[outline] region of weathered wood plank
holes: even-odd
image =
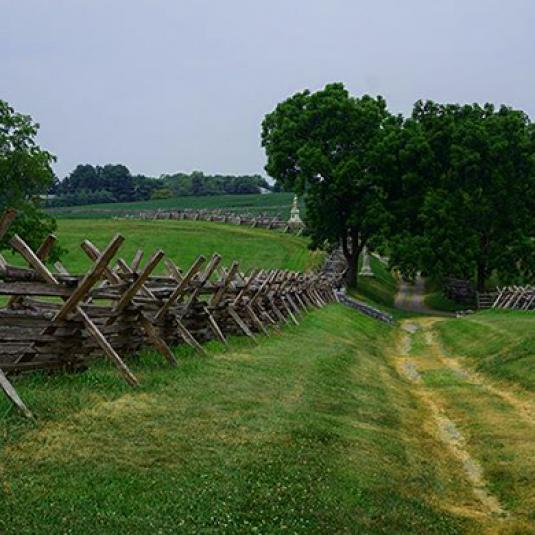
[[[7,378],[2,370],[0,368],[0,386],[8,398],[24,416],[30,419],[33,419],[33,415],[27,407],[19,396],[15,389]]]

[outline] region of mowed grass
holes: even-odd
[[[492,311],[488,310],[462,319],[454,319],[438,323],[436,328],[447,350],[453,354],[466,357],[477,371],[487,374],[495,380],[507,381],[531,392],[535,391],[535,314],[531,312],[509,311]]]
[[[48,211],[58,217],[86,217],[96,214],[111,216],[145,210],[195,209],[222,209],[237,213],[248,213],[255,214],[264,213],[289,219],[293,198],[293,193],[273,193],[268,194],[221,195],[215,196],[186,196],[167,199],[143,201],[124,203],[109,203],[57,208],[50,208]]]
[[[107,362],[96,363],[87,373],[46,377],[34,375],[16,380],[16,387],[37,415],[35,426],[15,415],[5,400],[0,398],[1,432],[0,533],[264,533],[354,533],[387,534],[478,533],[475,522],[456,516],[447,505],[463,486],[439,442],[423,425],[424,417],[405,380],[400,379],[386,358],[394,329],[337,304],[309,314],[299,327],[286,328],[281,334],[262,339],[257,347],[247,340],[234,338],[226,352],[217,344],[209,345],[210,357],[200,357],[185,349],[177,350],[180,366],[169,370],[158,356],[149,353],[129,362],[142,384],[137,390],[128,389]]]
[[[222,255],[224,265],[230,265],[234,259],[239,262],[242,269],[247,270],[254,267],[267,269],[276,268],[304,271],[321,265],[324,257],[323,253],[309,251],[307,238],[268,230],[198,221],[170,221],[164,220],[148,221],[114,220],[109,219],[89,220],[58,220],[57,236],[60,244],[67,252],[62,258],[62,262],[71,273],[83,273],[92,264],[79,245],[86,239],[90,240],[102,250],[116,233],[122,234],[126,239],[118,255],[130,262],[138,247],[145,252],[145,261],[156,249],[161,248],[169,258],[186,270],[200,254],[209,256],[216,252]],[[14,263],[25,264],[18,254],[8,255],[7,258]]]

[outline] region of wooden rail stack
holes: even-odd
[[[507,286],[509,287],[497,288],[496,292],[485,294],[479,294],[478,299],[480,308],[507,309],[527,311],[535,310],[535,286]]]
[[[16,234],[9,244],[26,263],[27,267],[12,266],[0,255],[0,296],[7,296],[8,304],[0,310],[0,385],[8,397],[25,415],[31,415],[6,376],[31,370],[70,370],[85,369],[93,359],[107,357],[130,386],[137,386],[138,380],[128,367],[128,357],[147,346],[153,346],[172,367],[178,364],[169,346],[184,343],[204,353],[202,342],[213,338],[226,343],[228,335],[237,334],[256,339],[257,333],[270,334],[270,328],[277,330],[285,323],[297,324],[305,311],[322,306],[336,299],[333,277],[320,273],[301,273],[282,270],[255,270],[244,274],[236,261],[227,268],[221,267],[221,257],[215,253],[209,260],[200,255],[188,269],[182,270],[167,258],[165,262],[166,275],[155,275],[155,269],[161,265],[165,255],[161,250],[155,251],[142,268],[143,251],[138,250],[130,263],[117,255],[125,239],[117,234],[101,252],[91,241],[85,240],[80,246],[94,264],[84,275],[71,274],[62,264],[56,263],[52,272],[45,262],[56,238],[51,234],[35,252]],[[15,214],[8,210],[0,219],[0,239],[5,235]]]
[[[286,222],[277,217],[262,215],[254,216],[246,214],[239,214],[217,210],[196,210],[186,209],[184,210],[160,210],[153,212],[140,212],[139,217],[142,219],[154,219],[161,220],[165,219],[176,220],[198,220],[223,223],[256,228],[263,228],[271,230],[278,230],[284,232],[290,232],[298,234],[302,233],[302,228],[297,228],[293,227]]]

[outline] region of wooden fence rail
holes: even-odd
[[[523,311],[535,310],[535,286],[508,286],[501,288],[497,288],[495,292],[478,294],[478,307],[481,308],[524,310]]]
[[[155,269],[163,263],[164,251],[156,250],[142,267],[143,251],[137,251],[130,263],[118,256],[125,238],[117,234],[102,251],[86,239],[80,246],[94,264],[84,275],[71,274],[61,263],[56,263],[53,272],[45,263],[55,239],[51,234],[35,252],[20,236],[14,236],[9,243],[28,266],[24,267],[11,266],[0,254],[0,296],[8,296],[8,304],[0,310],[0,387],[14,404],[26,415],[30,414],[8,379],[10,375],[38,369],[50,370],[55,369],[72,370],[85,369],[94,358],[107,357],[116,367],[122,378],[133,387],[139,382],[128,366],[128,357],[146,346],[151,346],[172,366],[178,365],[170,346],[184,343],[204,354],[203,342],[214,338],[226,344],[228,335],[245,335],[255,340],[258,333],[269,334],[286,323],[297,325],[305,312],[337,299],[333,289],[338,283],[335,276],[323,273],[303,273],[277,269],[242,272],[237,261],[227,268],[221,266],[221,257],[216,253],[208,260],[201,255],[187,268],[182,269],[169,259],[165,261],[166,275],[155,275]],[[13,211],[8,211],[0,219],[0,240],[13,221]]]
[[[262,215],[238,214],[231,212],[220,210],[199,210],[186,209],[182,210],[170,210],[144,211],[139,213],[139,218],[147,220],[160,220],[164,219],[177,220],[198,220],[223,223],[244,226],[248,226],[252,228],[263,228],[271,230],[300,234],[303,230],[303,226],[293,226],[277,217]]]

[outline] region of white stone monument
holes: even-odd
[[[362,251],[362,264],[361,269],[359,273],[360,276],[364,276],[373,277],[374,275],[370,265],[370,256],[368,252],[367,247],[364,247]]]
[[[295,194],[294,197],[290,215],[290,219],[288,221],[288,226],[292,228],[303,228],[304,224],[300,216],[300,213],[298,205],[298,198]]]

